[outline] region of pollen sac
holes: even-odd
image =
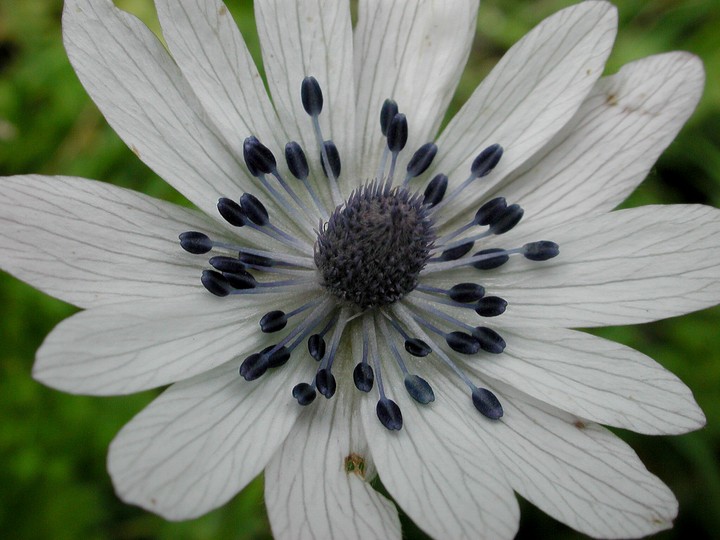
[[[475,310],[477,314],[483,317],[493,317],[498,316],[504,313],[507,307],[507,301],[502,298],[495,296],[487,296],[478,301],[475,307]]]
[[[353,380],[356,387],[359,390],[366,393],[372,390],[374,383],[374,373],[372,368],[368,363],[363,362],[356,365],[353,372]]]
[[[534,261],[545,261],[555,257],[559,254],[559,245],[550,241],[538,241],[523,245],[523,255],[528,259]]]
[[[323,286],[341,300],[353,303],[361,309],[392,304],[416,287],[419,274],[429,258],[430,249],[435,238],[431,220],[419,196],[411,195],[406,189],[385,187],[375,183],[371,183],[353,192],[343,207],[338,207],[318,233],[314,259],[321,276]]]
[[[506,342],[504,340],[498,333],[491,329],[486,327],[477,327],[472,334],[479,344],[480,348],[486,352],[494,354],[499,354],[503,352],[506,346]]]
[[[240,201],[242,209],[247,216],[248,219],[258,226],[263,226],[269,223],[269,215],[263,204],[254,196],[248,193],[244,193],[241,197]]]
[[[438,204],[443,198],[446,192],[448,184],[448,177],[443,174],[437,174],[430,182],[424,192],[424,204],[432,207]]]
[[[326,345],[325,341],[321,335],[317,334],[314,334],[309,337],[307,344],[308,344],[308,351],[311,356],[318,362],[322,360],[325,355],[326,349]]]
[[[312,116],[316,116],[320,114],[323,108],[323,96],[321,88],[315,77],[310,76],[303,79],[301,86],[301,98],[303,107],[308,115]]]
[[[485,289],[480,285],[472,283],[461,283],[452,287],[448,292],[448,296],[453,300],[460,303],[471,303],[479,300],[485,295]]]
[[[441,254],[437,259],[440,261],[451,261],[459,259],[469,252],[474,246],[474,241],[469,241],[455,247],[445,250]]]
[[[412,398],[419,403],[423,404],[427,404],[435,400],[434,392],[428,382],[416,375],[407,374],[404,379],[404,383],[407,391]]]
[[[289,360],[291,353],[287,348],[283,346],[279,348],[271,354],[269,354],[276,346],[268,346],[260,353],[266,357],[269,368],[276,368],[281,366],[285,364]]]
[[[478,251],[472,256],[488,256],[488,258],[473,262],[472,266],[477,269],[482,270],[488,270],[497,268],[505,264],[509,260],[509,256],[506,251],[506,250],[498,248],[492,248]]]
[[[229,284],[235,289],[241,290],[252,289],[257,286],[257,282],[253,276],[247,271],[241,270],[242,271],[231,273],[225,271],[222,275]]]
[[[208,291],[217,296],[222,297],[229,295],[232,292],[233,288],[224,275],[212,270],[204,270],[201,277],[201,281],[203,285]]]
[[[432,141],[423,145],[417,150],[408,163],[407,168],[407,173],[410,178],[414,178],[424,173],[432,163],[437,153],[438,147]]]
[[[282,330],[287,324],[288,319],[284,311],[276,310],[269,312],[262,317],[259,324],[263,333],[273,333]]]
[[[296,142],[292,141],[287,143],[285,149],[285,156],[288,167],[293,176],[301,180],[305,180],[309,174],[309,166],[305,154],[300,145]]]
[[[401,411],[397,404],[393,401],[384,397],[377,402],[376,411],[378,418],[385,428],[386,427],[388,430],[395,431],[402,429],[403,421]]]
[[[341,163],[339,153],[337,148],[333,141],[327,139],[323,144],[330,166],[331,171],[334,177],[339,178],[341,171]],[[321,163],[323,172],[326,177],[329,177],[326,167],[325,161],[321,156]]]
[[[398,113],[398,106],[395,101],[390,99],[386,99],[381,109],[380,119],[380,123],[381,129],[383,136],[387,136],[388,128],[392,120]]]
[[[304,406],[308,405],[313,402],[316,396],[316,392],[313,386],[307,383],[299,383],[293,388],[292,393],[293,397],[297,400],[300,405]]]
[[[239,204],[231,199],[227,198],[220,198],[217,203],[217,207],[220,214],[227,222],[234,226],[239,227],[246,225],[248,219]]]
[[[316,374],[315,382],[318,391],[329,400],[336,392],[336,381],[334,376],[328,368],[322,368]]]
[[[234,273],[239,273],[244,272],[246,267],[244,263],[238,259],[225,256],[215,256],[209,259],[208,263],[219,272]]]
[[[243,252],[238,252],[238,260],[245,264],[249,266],[258,267],[273,267],[276,263],[273,259],[259,255]]]
[[[246,358],[242,363],[239,369],[240,375],[247,381],[255,380],[262,376],[267,370],[269,366],[267,356],[260,353],[254,353]]]
[[[401,113],[397,113],[391,121],[387,131],[387,141],[388,147],[391,152],[399,152],[403,150],[407,142],[408,134],[408,126],[406,116]]]
[[[498,144],[493,144],[480,152],[471,165],[471,172],[476,177],[483,177],[489,174],[493,170],[500,160],[503,154],[503,148]]]
[[[471,355],[476,354],[481,348],[480,343],[471,335],[458,331],[454,331],[445,336],[447,344],[454,350],[462,354]]]
[[[194,231],[180,233],[179,238],[181,246],[185,251],[194,254],[204,254],[210,251],[213,246],[211,239],[206,235],[202,233]]]
[[[519,205],[515,204],[509,206],[499,215],[495,221],[490,224],[490,231],[496,235],[500,235],[509,231],[517,225],[523,217],[524,211]]]
[[[507,208],[507,204],[504,197],[497,197],[487,202],[480,207],[476,213],[473,223],[477,225],[488,225],[495,222]]]
[[[421,340],[416,338],[410,338],[405,341],[404,346],[406,351],[410,354],[417,357],[424,357],[430,354],[432,351],[431,347]]]
[[[496,420],[503,416],[503,408],[496,396],[489,390],[482,388],[475,388],[472,393],[472,400],[475,407],[478,411],[489,419]]]
[[[252,136],[245,139],[243,146],[243,155],[247,168],[254,177],[260,174],[269,174],[276,169],[277,163],[272,151],[261,143],[256,137]]]

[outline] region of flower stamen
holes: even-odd
[[[260,331],[266,334],[285,333],[279,342],[244,358],[238,373],[249,382],[286,363],[297,346],[306,341],[309,355],[318,362],[312,381],[295,384],[291,393],[302,407],[314,402],[318,392],[329,399],[336,394],[339,385],[333,370],[345,351],[341,347],[345,330],[358,317],[362,322],[362,360],[352,368],[355,388],[367,394],[377,385],[376,415],[388,430],[401,430],[404,421],[399,406],[386,395],[377,336],[382,337],[402,376],[406,390],[416,403],[428,404],[436,400],[432,386],[406,363],[397,341],[401,338],[406,353],[418,359],[433,353],[468,385],[474,407],[487,418],[498,419],[504,414],[500,402],[490,390],[476,386],[442,348],[423,329],[442,337],[448,349],[465,356],[503,353],[507,343],[497,331],[486,326],[472,326],[448,313],[446,309],[474,310],[479,317],[498,317],[506,311],[507,301],[497,296],[489,296],[481,283],[462,282],[446,288],[421,282],[425,276],[469,265],[484,271],[501,266],[517,253],[532,261],[544,261],[559,255],[558,245],[549,241],[530,242],[513,249],[489,248],[468,256],[475,244],[490,236],[504,234],[519,224],[525,211],[517,204],[508,205],[502,196],[482,204],[471,221],[438,238],[435,222],[440,210],[464,191],[472,182],[493,172],[504,150],[498,143],[483,149],[472,162],[470,176],[447,196],[448,176],[436,173],[422,192],[408,190],[409,182],[427,172],[439,149],[430,141],[413,152],[401,185],[392,187],[398,160],[408,141],[408,121],[391,98],[384,102],[380,115],[380,127],[386,140],[377,175],[353,191],[344,203],[340,198],[337,180],[341,171],[339,152],[332,140],[324,140],[318,119],[324,105],[320,84],[312,77],[306,77],[301,84],[302,105],[312,120],[323,171],[330,182],[335,208],[330,214],[310,183],[310,169],[303,148],[294,140],[285,144],[285,158],[290,174],[302,182],[319,213],[309,209],[279,172],[274,154],[253,135],[244,140],[243,154],[248,169],[296,222],[319,219],[314,247],[273,225],[265,205],[251,193],[243,193],[238,202],[224,197],[218,201],[218,212],[230,225],[255,229],[300,254],[290,255],[212,240],[202,232],[190,231],[180,235],[181,247],[192,254],[204,254],[214,249],[230,250],[235,256],[215,255],[208,260],[213,269],[203,271],[201,281],[208,291],[218,296],[299,293],[310,296],[289,312],[277,309],[266,312],[259,320]],[[259,281],[250,271],[277,276],[274,280]],[[285,195],[271,185],[266,175],[274,177]],[[485,231],[469,232],[480,225]],[[295,316],[306,313],[298,322]]]

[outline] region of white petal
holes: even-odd
[[[687,205],[651,206],[615,212],[551,229],[547,234],[561,245],[561,255],[545,264],[532,265],[529,261],[518,261],[515,271],[507,273],[505,287],[498,286],[498,293],[512,304],[515,299],[521,302],[523,317],[563,326],[592,326],[612,324],[634,324],[682,314],[714,305],[720,301],[720,211],[711,207]]]
[[[669,145],[695,108],[702,92],[704,77],[702,64],[697,57],[680,52],[650,57],[624,66],[618,74],[600,80],[569,125],[519,171],[494,188],[494,192],[522,205],[526,212],[527,226],[537,230],[577,217],[607,212],[623,201],[645,177],[663,150]]]
[[[677,502],[671,491],[655,476],[647,470],[632,449],[615,435],[598,425],[586,422],[508,389],[498,394],[505,413],[501,421],[491,424],[478,417],[476,424],[487,442],[503,465],[509,480],[518,493],[548,514],[582,533],[601,538],[632,538],[645,536],[670,527],[677,512]]]
[[[358,23],[355,32],[355,79],[358,85],[357,102],[358,133],[361,161],[360,178],[374,177],[385,143],[379,125],[379,115],[384,99],[391,98],[397,102],[401,111],[408,116],[409,135],[405,153],[406,160],[422,144],[433,139],[454,92],[469,54],[476,28],[478,0],[464,0],[449,2],[411,0],[402,2],[388,2],[380,0],[359,1]]]
[[[315,76],[323,90],[324,106],[319,118],[324,138],[333,140],[338,148],[342,163],[341,184],[347,189],[357,182],[355,143],[355,88],[353,74],[353,47],[349,2],[333,0],[265,0],[254,4],[265,69],[269,86],[277,112],[288,135],[302,144],[313,164],[316,176],[321,177],[323,172],[319,168],[319,149],[314,137],[311,120],[302,107],[300,89],[304,76]]]
[[[547,328],[543,329],[526,329],[500,330],[507,343],[507,347],[501,356],[467,364],[480,376],[488,376],[501,381],[537,399],[573,414],[600,423],[649,434],[679,434],[702,427],[705,422],[704,415],[695,402],[690,391],[678,378],[648,357],[628,347],[577,331]]]
[[[388,540],[401,538],[400,522],[394,505],[370,486],[370,457],[357,413],[353,406],[353,396],[358,393],[349,385],[328,402],[318,395],[320,402],[309,405],[296,423],[288,438],[265,469],[265,498],[274,538],[279,539],[367,539]]]
[[[543,236],[523,240],[552,240],[560,245],[560,253],[556,258],[543,262],[533,262],[516,255],[498,270],[479,272],[472,268],[438,274],[423,282],[437,286],[449,286],[462,282],[480,280],[490,294],[500,296],[509,302],[507,310],[496,324],[519,326],[587,327],[641,323],[678,315],[713,306],[720,301],[720,210],[700,205],[668,205],[621,210],[561,225],[543,232]],[[488,241],[487,247],[505,244],[505,236]]]
[[[417,525],[434,538],[477,538],[510,539],[517,533],[519,511],[516,499],[499,464],[478,432],[466,418],[475,413],[468,393],[462,401],[469,408],[460,415],[450,409],[452,396],[436,385],[437,377],[429,376],[428,380],[435,389],[435,401],[427,405],[419,405],[409,397],[403,386],[402,378],[385,362],[382,374],[387,396],[398,403],[402,413],[404,425],[400,431],[390,432],[379,421],[375,412],[377,394],[365,395],[362,400],[364,428],[374,461],[383,484],[396,501]],[[380,357],[386,359],[392,358],[390,351],[381,349]],[[422,376],[435,373],[428,365]]]
[[[216,204],[219,197],[226,196],[234,198],[244,191],[255,191],[255,181],[251,178],[239,156],[231,151],[212,123],[176,64],[150,30],[134,17],[116,8],[110,0],[68,0],[65,4],[63,23],[64,39],[69,58],[87,91],[115,131],[145,163],[210,216],[217,216]],[[282,209],[270,197],[262,199],[279,225],[292,228]]]
[[[617,20],[615,7],[605,2],[587,1],[565,9],[548,18],[510,49],[444,131],[438,140],[440,159],[433,169],[447,173],[456,186],[469,175],[471,162],[482,149],[496,143],[502,145],[505,151],[500,163],[488,177],[478,180],[474,189],[469,189],[452,208],[457,213],[461,213],[476,205],[486,191],[529,158],[552,138],[576,112],[601,73],[615,37]],[[454,217],[446,211],[444,220]]]
[[[220,130],[236,155],[242,155],[242,143],[247,136],[254,135],[266,144],[284,145],[287,140],[276,135],[280,125],[257,69],[239,30],[226,6],[219,0],[157,0],[156,5],[164,36],[172,55],[203,106]]]
[[[216,226],[197,212],[134,192],[96,181],[65,177],[18,176],[0,179],[0,267],[51,295],[81,307],[99,306],[132,300],[176,297],[191,294],[198,289],[202,261],[180,249],[178,234],[190,230],[211,231]]]
[[[224,504],[260,472],[285,439],[301,410],[291,395],[292,385],[306,377],[303,367],[309,365],[309,359],[299,356],[292,361],[257,381],[247,382],[238,375],[236,362],[222,366],[202,375],[171,387],[126,425],[111,443],[108,459],[108,468],[118,495],[126,502],[138,505],[171,520],[192,519]]]
[[[127,394],[187,379],[235,358],[241,359],[278,341],[261,332],[258,321],[269,310],[268,299],[255,295],[240,297],[216,298],[199,286],[196,293],[187,297],[124,303],[83,311],[60,323],[47,338],[38,352],[33,374],[36,379],[52,387],[75,393],[101,395]],[[274,296],[276,307],[302,304],[292,298]]]

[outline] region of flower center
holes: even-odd
[[[435,236],[431,218],[422,197],[403,188],[392,188],[387,184],[373,182],[355,190],[345,204],[337,208],[319,232],[315,249],[314,259],[322,278],[322,285],[330,292],[343,301],[358,306],[361,310],[392,304],[414,289],[418,283],[418,276],[429,258]]]
[[[496,271],[514,257],[543,262],[559,255],[557,243],[541,240],[508,249],[493,248],[472,252],[477,243],[488,237],[506,234],[523,219],[523,209],[499,196],[484,203],[467,223],[453,230],[437,231],[438,218],[452,201],[467,194],[468,187],[492,173],[502,157],[503,148],[495,143],[480,151],[471,164],[468,177],[449,189],[449,178],[441,172],[428,181],[423,191],[409,188],[411,181],[418,185],[439,149],[432,141],[420,146],[408,161],[402,179],[394,186],[398,159],[408,140],[408,122],[393,100],[387,99],[381,108],[380,127],[387,144],[380,157],[375,179],[354,190],[343,204],[338,181],[342,171],[339,151],[331,139],[324,139],[318,118],[323,108],[323,97],[318,81],[309,76],[302,81],[301,96],[304,109],[311,118],[321,166],[312,171],[302,147],[293,140],[285,145],[285,160],[292,179],[278,165],[274,153],[253,136],[244,139],[243,155],[247,168],[280,210],[309,233],[318,221],[322,222],[313,247],[311,237],[296,237],[275,224],[275,219],[256,196],[244,192],[237,201],[223,196],[217,203],[218,212],[229,225],[268,236],[267,249],[251,248],[239,243],[216,240],[199,231],[180,233],[180,246],[192,255],[221,251],[207,260],[212,269],[202,270],[201,283],[212,295],[241,299],[247,295],[270,295],[270,304],[289,306],[267,312],[258,320],[261,333],[278,335],[277,341],[246,357],[239,365],[239,375],[250,382],[285,364],[302,343],[318,365],[310,382],[300,382],[292,388],[292,395],[302,407],[313,403],[318,393],[329,399],[337,393],[335,370],[349,377],[348,362],[335,361],[349,355],[350,347],[342,346],[346,327],[362,335],[362,354],[352,371],[352,382],[360,392],[378,391],[376,414],[387,430],[401,430],[403,423],[400,407],[385,393],[383,370],[399,371],[409,396],[417,403],[425,406],[436,399],[431,384],[416,373],[424,363],[405,363],[405,353],[414,357],[432,356],[452,371],[468,387],[474,408],[493,421],[503,416],[503,406],[491,390],[477,385],[462,368],[466,358],[479,356],[489,359],[502,353],[507,345],[491,320],[502,315],[509,303],[501,297],[486,294],[485,286],[473,281],[440,288],[434,278],[460,268],[477,270],[478,280],[483,273]],[[472,310],[483,323],[477,326],[458,312]],[[335,210],[328,212],[326,204],[331,200]],[[304,200],[296,189],[307,191]],[[324,189],[324,198],[316,187]]]

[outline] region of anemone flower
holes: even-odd
[[[155,0],[167,50],[145,26],[107,0],[66,0],[63,18],[65,46],[79,78],[108,121],[138,157],[196,205],[193,210],[88,179],[28,175],[2,179],[0,208],[1,267],[47,293],[85,309],[56,326],[38,352],[33,376],[53,388],[80,394],[114,395],[171,385],[120,431],[109,449],[108,467],[119,497],[174,521],[196,517],[222,505],[264,470],[266,503],[273,532],[278,538],[400,538],[397,508],[368,483],[377,476],[397,504],[427,533],[438,538],[511,538],[518,528],[518,494],[568,526],[595,537],[638,537],[669,527],[677,511],[676,498],[621,440],[600,424],[651,434],[679,434],[702,427],[705,418],[682,381],[637,351],[570,328],[642,323],[711,306],[720,300],[720,212],[700,205],[657,206],[612,211],[638,184],[696,106],[704,82],[702,64],[688,53],[670,53],[636,61],[610,77],[601,77],[616,31],[616,10],[606,2],[586,1],[549,17],[511,48],[440,135],[436,135],[471,48],[478,1],[361,1],[354,31],[348,1],[272,0],[254,2],[269,96],[230,13],[220,0]]]

